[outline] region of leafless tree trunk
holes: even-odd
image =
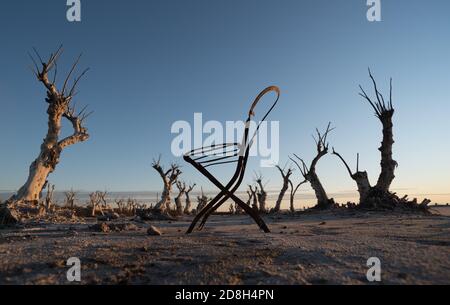
[[[198,213],[207,205],[210,200],[210,198],[208,198],[204,193],[202,188],[201,191],[201,195],[197,197],[198,203],[196,210],[196,213]]]
[[[257,191],[258,193],[258,187],[256,186],[255,185],[254,189],[252,185],[249,185],[249,189],[252,195],[253,201],[252,207],[255,211],[259,211],[258,204]]]
[[[135,215],[137,206],[137,201],[135,199],[129,198],[127,200],[126,209],[130,215]]]
[[[75,193],[72,189],[70,191],[66,192],[65,193],[66,201],[65,205],[71,209],[74,209],[76,195],[76,191]]]
[[[103,191],[105,192],[98,192],[99,201],[101,205],[103,211],[104,210],[108,209],[111,210],[111,208],[107,202],[107,200],[106,196],[108,195],[107,191]]]
[[[295,211],[295,204],[294,206],[296,192],[298,191],[299,187],[307,182],[307,180],[305,180],[299,183],[294,187],[294,185],[291,179],[289,179],[290,191],[290,210],[293,214]]]
[[[240,214],[243,213],[244,210],[243,209],[239,204],[235,203],[235,212],[236,214]],[[247,199],[246,203],[249,207],[251,204],[252,198],[252,194],[248,189],[246,192],[248,196],[248,201]]]
[[[43,84],[47,91],[46,101],[48,104],[47,115],[48,113],[48,127],[47,134],[41,146],[39,155],[34,162],[30,166],[28,179],[12,199],[17,202],[23,202],[38,201],[48,176],[54,171],[59,161],[61,153],[65,148],[80,142],[86,141],[89,137],[87,129],[83,126],[83,122],[92,113],[85,113],[86,107],[77,113],[73,101],[76,87],[81,78],[88,70],[84,70],[79,76],[74,79],[73,84],[69,90],[67,86],[78,64],[80,57],[76,60],[67,76],[61,89],[58,89],[56,85],[57,68],[57,61],[62,52],[61,46],[54,54],[51,54],[47,62],[43,61],[38,53],[35,50],[35,56],[40,63],[40,68],[34,57],[30,55],[35,65],[34,73],[39,81]],[[70,122],[74,130],[73,134],[63,139],[59,139],[62,126],[62,122],[63,118]],[[53,69],[54,74],[51,81],[49,74]]]
[[[253,195],[251,191],[249,190],[247,190],[248,199],[246,203],[249,207],[250,206],[252,201]]]
[[[341,155],[335,151],[334,147],[333,150],[333,154],[337,156],[342,161],[346,168],[351,178],[356,182],[359,194],[360,197],[359,202],[364,202],[369,195],[371,188],[370,181],[369,183],[368,175],[366,171],[359,171],[359,153],[357,156],[357,168],[355,173],[354,174],[350,168],[350,167]]]
[[[277,165],[276,167],[279,171],[282,177],[283,181],[283,185],[278,196],[275,206],[272,210],[272,212],[279,212],[281,208],[281,204],[287,190],[289,186],[289,179],[293,172],[291,167],[290,169],[290,166],[286,171],[286,166],[285,168],[281,168],[281,167]]]
[[[392,102],[392,77],[390,80],[390,92],[389,101],[386,103],[382,94],[378,90],[376,82],[369,68],[369,75],[373,83],[375,94],[377,101],[373,102],[368,96],[361,85],[360,87],[361,91],[360,95],[368,101],[373,108],[377,117],[382,124],[383,130],[383,137],[380,149],[381,155],[381,171],[376,185],[375,190],[381,193],[388,193],[392,182],[395,177],[394,173],[398,164],[392,157],[392,150],[394,142],[393,135],[393,126],[392,119],[395,111]]]
[[[175,201],[177,212],[178,215],[182,215],[184,211],[183,208],[181,200],[181,198],[185,192],[186,190],[186,184],[183,182],[177,181],[176,183],[177,189],[178,187],[179,192],[176,198],[175,197]]]
[[[261,174],[260,174],[256,177],[256,181],[259,186],[259,191],[257,194],[257,196],[259,204],[259,211],[262,213],[266,213],[267,211],[266,206],[267,194],[264,188],[264,186],[262,180],[263,178]]]
[[[104,193],[97,191],[89,194],[90,200],[89,204],[91,208],[91,216],[93,217],[97,216],[96,215],[98,211],[103,217],[104,215],[103,208],[104,204],[102,204],[106,195],[106,192]]]
[[[311,185],[315,193],[317,199],[317,203],[316,208],[322,209],[326,209],[334,206],[335,204],[333,199],[329,199],[327,194],[316,172],[316,166],[319,160],[328,153],[329,145],[327,141],[327,137],[329,133],[333,130],[331,127],[331,123],[329,123],[326,130],[323,134],[316,128],[317,138],[315,138],[317,150],[317,154],[311,163],[309,167],[306,164],[301,158],[294,154],[297,160],[290,158],[297,166],[301,172],[303,176]],[[301,167],[300,165],[297,161],[301,161]]]
[[[152,166],[159,174],[163,181],[163,191],[161,196],[161,200],[155,205],[154,210],[161,212],[165,212],[170,207],[171,199],[171,194],[173,185],[175,184],[178,178],[182,173],[179,166],[175,164],[172,164],[170,169],[166,171],[163,168],[160,164],[160,157],[158,160],[154,160]]]
[[[392,119],[394,114],[394,110],[392,102],[392,79],[390,79],[390,86],[389,101],[385,102],[384,96],[378,90],[376,82],[369,68],[369,76],[372,81],[376,98],[374,103],[361,86],[360,87],[361,91],[360,95],[371,105],[375,112],[375,114],[382,124],[383,130],[383,139],[379,150],[381,153],[381,170],[376,186],[371,186],[369,181],[367,171],[359,171],[359,153],[357,156],[357,168],[355,174],[342,156],[333,149],[333,154],[337,156],[344,164],[351,178],[356,182],[360,198],[360,205],[391,205],[389,203],[395,194],[390,194],[389,189],[392,182],[395,177],[394,173],[398,163],[392,157],[392,148],[394,143],[393,136],[393,126]],[[407,199],[394,200],[401,203]]]
[[[229,207],[229,213],[232,215],[236,214],[235,213],[235,209],[233,204],[231,203]]]
[[[53,198],[54,191],[56,186],[49,183],[47,186],[47,191],[45,201],[45,211],[48,213],[50,213],[52,208]]]
[[[235,202],[234,206],[235,214],[241,214],[243,211],[242,207],[241,207],[237,204]]]
[[[124,213],[125,211],[125,203],[123,199],[115,199],[115,204],[117,207],[119,215],[120,214]]]
[[[191,191],[195,188],[196,184],[195,183],[191,185],[186,189],[185,194],[186,197],[184,213],[186,214],[190,214],[191,212],[191,204],[190,195],[189,195]]]

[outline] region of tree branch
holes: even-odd
[[[333,153],[331,154],[335,155],[340,158],[341,162],[342,161],[346,168],[350,176],[353,177],[353,174],[349,166],[345,160],[340,154],[335,151],[335,150],[333,146]]]

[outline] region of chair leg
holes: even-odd
[[[234,196],[233,197],[233,198],[238,205],[242,208],[243,208],[246,213],[249,214],[258,225],[262,231],[263,230],[266,233],[270,233],[270,230],[264,221],[260,216],[259,213],[255,212],[252,208],[243,202],[238,198]]]
[[[248,215],[253,218],[253,219],[260,228],[262,230],[266,233],[270,233],[270,231],[268,227],[258,213],[254,211],[254,210],[233,194],[231,197],[239,206],[241,206]],[[211,214],[215,212],[228,198],[225,198],[225,200],[222,200],[216,204],[215,205],[215,206],[209,209],[208,210],[203,217],[202,221],[199,226],[199,230],[203,229],[204,225],[205,225],[207,220]]]
[[[225,198],[221,200],[221,201],[217,203],[209,209],[207,210],[205,215],[204,215],[202,220],[199,226],[199,230],[202,230],[204,227],[208,218],[209,218],[211,214],[215,212],[225,201],[229,199],[229,197],[225,197]]]
[[[206,205],[195,217],[187,231],[186,234],[191,234],[194,229],[197,223],[203,215],[205,215],[209,209],[211,209],[221,196],[223,196],[223,194],[220,194],[217,196]]]

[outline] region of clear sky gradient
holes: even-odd
[[[450,100],[450,1],[382,0],[382,22],[369,23],[366,18],[366,0],[327,0],[293,1],[238,0],[82,1],[82,23],[66,22],[66,0],[38,1],[14,0],[0,3],[0,144],[0,190],[17,190],[26,180],[29,165],[36,156],[46,132],[45,91],[28,69],[30,61],[26,53],[35,46],[45,57],[63,43],[65,51],[59,63],[60,73],[68,69],[78,53],[83,53],[81,65],[92,69],[80,84],[79,104],[87,104],[95,112],[86,123],[92,137],[89,141],[69,148],[63,152],[60,163],[49,179],[61,189],[128,191],[159,190],[160,179],[151,167],[152,158],[162,154],[164,163],[175,161],[183,165],[184,180],[197,182],[207,189],[215,189],[188,165],[171,155],[170,146],[173,136],[169,129],[175,120],[193,121],[193,112],[202,112],[204,119],[222,121],[243,119],[251,101],[260,90],[269,85],[278,85],[282,91],[280,103],[270,118],[280,121],[280,145],[281,163],[287,162],[289,154],[296,153],[310,161],[316,151],[311,135],[315,127],[325,127],[330,120],[336,128],[329,141],[354,167],[357,151],[361,156],[361,168],[366,168],[373,184],[379,172],[381,125],[373,115],[372,109],[358,95],[359,83],[372,92],[366,68],[370,66],[383,92],[387,93],[390,76],[394,78],[395,134],[394,158],[400,163],[392,188],[404,194],[426,194],[436,201],[445,202],[450,198],[449,126]],[[329,193],[354,191],[356,187],[338,159],[330,154],[319,163],[318,172]],[[271,189],[277,189],[281,182],[276,169],[261,169]],[[249,183],[260,162],[251,160],[246,178]]]

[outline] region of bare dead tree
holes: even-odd
[[[55,188],[55,187],[56,186],[49,183],[47,185],[47,190],[46,195],[45,202],[44,206],[47,213],[51,212],[53,200],[53,196]]]
[[[251,191],[249,190],[247,190],[248,199],[246,203],[249,207],[250,206],[252,201],[253,196]]]
[[[289,181],[291,174],[292,176],[293,171],[291,167],[288,167],[286,171],[286,164],[285,168],[282,168],[278,165],[274,166],[278,169],[282,177],[283,181],[283,185],[281,189],[275,204],[275,206],[272,210],[272,212],[279,212],[281,208],[281,204],[285,194],[289,186]]]
[[[33,71],[36,77],[44,86],[47,92],[46,102],[48,103],[48,127],[47,134],[42,143],[39,155],[32,163],[30,167],[28,179],[15,195],[12,201],[19,202],[35,202],[39,200],[39,196],[50,173],[54,171],[60,159],[61,152],[66,148],[72,145],[88,140],[89,136],[87,129],[84,127],[84,123],[87,118],[92,112],[86,113],[86,107],[82,108],[80,112],[76,110],[76,105],[73,100],[78,83],[88,70],[82,71],[80,75],[73,78],[73,83],[69,87],[69,83],[78,65],[81,56],[77,58],[64,80],[62,87],[59,90],[56,84],[57,74],[57,62],[62,52],[62,46],[56,52],[51,54],[48,60],[45,63],[38,52],[34,49],[34,56],[29,55],[34,64]],[[73,130],[73,134],[62,139],[60,137],[63,118],[71,123]],[[53,78],[49,75],[53,70]]]
[[[165,171],[160,163],[160,156],[158,160],[154,160],[152,166],[159,174],[162,179],[163,183],[163,191],[161,196],[161,200],[155,205],[154,210],[161,212],[164,212],[169,209],[171,201],[171,195],[173,186],[176,182],[178,178],[181,174],[180,166],[176,164],[172,164],[169,170]]]
[[[234,206],[235,205],[231,203],[229,207],[229,212],[232,216],[233,215],[236,213]]]
[[[71,191],[65,192],[65,196],[66,198],[65,203],[66,207],[71,208],[69,209],[74,209],[75,204],[76,192],[73,191],[73,189],[69,190]]]
[[[107,202],[107,198],[106,198],[108,194],[107,191],[102,192],[98,191],[98,196],[100,204],[101,204],[102,210],[111,209]]]
[[[126,206],[126,210],[129,215],[135,215],[137,207],[137,202],[136,200],[132,198],[128,198],[127,201]]]
[[[296,159],[290,158],[297,166],[305,179],[310,183],[315,193],[317,199],[317,203],[316,208],[322,209],[326,209],[334,206],[335,204],[333,199],[329,199],[327,194],[316,172],[316,168],[317,164],[322,157],[328,154],[329,147],[329,143],[327,142],[327,138],[329,134],[333,129],[331,127],[331,123],[329,123],[324,133],[322,133],[316,128],[317,137],[313,137],[316,143],[317,153],[311,163],[309,167],[306,164],[303,159],[294,154]],[[301,164],[300,166],[299,161]]]
[[[359,192],[361,205],[377,205],[377,202],[383,205],[389,204],[395,194],[391,194],[389,190],[392,182],[395,177],[394,173],[398,163],[394,160],[392,156],[394,140],[393,137],[393,124],[392,119],[395,111],[393,107],[392,96],[392,77],[390,81],[389,100],[385,100],[384,96],[379,91],[374,77],[369,69],[369,76],[373,84],[376,101],[374,101],[370,98],[361,85],[359,86],[361,91],[359,95],[365,99],[370,104],[374,111],[376,116],[382,125],[382,130],[383,138],[379,150],[381,154],[381,171],[379,175],[378,180],[375,186],[371,186],[369,181],[367,171],[359,171],[359,153],[357,156],[357,167],[354,174],[342,156],[333,149],[333,154],[337,156],[344,164],[351,178],[356,182]],[[406,199],[394,200],[400,202]]]
[[[265,190],[265,186],[263,183],[263,177],[261,173],[257,175],[255,180],[259,187],[259,191],[257,192],[257,196],[259,204],[259,210],[261,213],[265,213],[267,212],[266,203],[267,197],[267,193]]]
[[[40,193],[39,194],[39,200],[43,199],[42,198],[42,194],[43,192],[47,187],[49,182],[48,181],[47,179],[42,187],[42,189]]]
[[[104,215],[102,201],[102,197],[103,193],[99,191],[95,191],[97,192],[90,193],[89,196],[90,200],[89,201],[89,205],[91,209],[91,216],[93,217],[97,216],[96,215],[98,211],[103,217]]]
[[[184,213],[186,214],[190,214],[191,212],[191,207],[190,192],[195,188],[196,184],[195,183],[190,185],[189,186],[185,191],[185,206]]]
[[[252,202],[252,207],[255,211],[259,211],[258,204],[258,199],[257,195],[258,191],[258,186],[256,186],[248,185],[249,189],[252,195],[253,203]]]
[[[306,179],[294,186],[294,184],[290,178],[288,181],[288,182],[290,186],[290,210],[293,214],[295,211],[295,196],[297,192],[300,187],[301,186],[307,182],[307,180]]]
[[[253,198],[252,194],[248,189],[246,192],[248,196],[248,198],[246,202],[245,203],[249,206],[251,205],[252,199]],[[235,212],[236,214],[240,214],[243,213],[244,210],[243,209],[239,204],[235,203]]]
[[[205,195],[202,187],[201,190],[201,195],[197,197],[198,204],[196,209],[196,213],[198,213],[207,205],[210,200],[210,198]]]
[[[124,199],[115,199],[114,201],[116,206],[117,206],[118,210],[118,213],[121,214],[125,212],[125,203]]]
[[[182,202],[181,201],[181,197],[185,194],[186,188],[186,184],[185,182],[177,181],[176,184],[177,188],[179,192],[176,198],[175,197],[175,202],[177,213],[178,215],[182,215],[184,211],[183,208]]]
[[[398,164],[392,157],[392,150],[394,142],[393,135],[393,126],[392,119],[395,111],[392,102],[392,77],[390,80],[390,93],[389,100],[386,104],[384,97],[378,90],[376,82],[369,68],[369,75],[373,83],[375,94],[377,101],[373,102],[367,95],[362,86],[360,86],[361,91],[360,95],[366,99],[374,109],[376,116],[382,124],[383,130],[382,129],[383,137],[380,149],[381,155],[381,171],[377,183],[374,188],[381,193],[388,193],[392,182],[395,177],[394,173]]]
[[[359,200],[360,203],[364,202],[368,198],[371,187],[368,177],[368,175],[366,171],[360,171],[359,168],[359,154],[357,154],[357,162],[356,171],[357,172],[353,173],[350,167],[341,155],[335,151],[334,147],[333,150],[333,154],[335,155],[342,161],[346,168],[351,178],[356,182],[359,194],[360,199]]]
[[[89,202],[88,204],[91,209],[91,216],[94,217],[96,213],[97,209],[98,201],[97,192],[93,192],[89,194]]]
[[[235,214],[241,214],[243,211],[242,207],[240,206],[236,203],[234,205]]]

